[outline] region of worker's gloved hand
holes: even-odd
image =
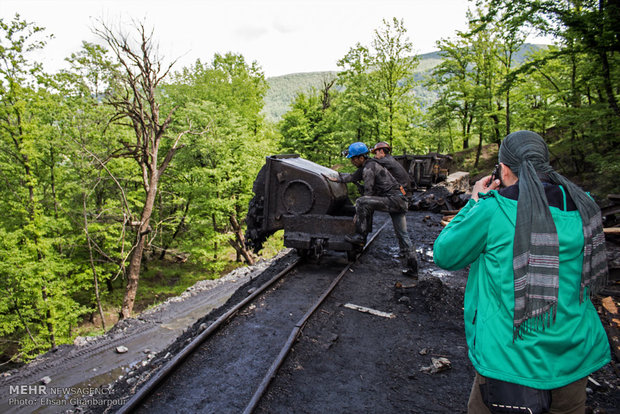
[[[339,180],[336,177],[330,176],[326,174],[322,173],[323,177],[324,177],[328,180],[333,182],[337,182]]]

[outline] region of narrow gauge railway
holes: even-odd
[[[207,328],[147,381],[127,403],[116,412],[121,413],[180,413],[211,412],[226,413],[253,412],[270,382],[277,374],[278,368],[286,357],[306,322],[349,270],[352,264],[344,255],[326,255],[320,262],[296,261]],[[372,235],[361,255],[384,228],[385,224]],[[214,365],[212,361],[224,361]]]

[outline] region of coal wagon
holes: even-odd
[[[415,155],[407,154],[394,156],[395,160],[401,164],[408,173],[410,177],[413,189],[429,188],[438,183],[445,180],[448,175],[452,160],[452,157],[436,153],[430,153],[426,155]]]
[[[345,241],[344,236],[356,232],[353,218],[355,210],[349,198],[346,185],[328,180],[326,176],[337,177],[337,172],[331,169],[302,158],[297,155],[273,155],[266,158],[266,163],[260,171],[253,185],[254,196],[250,203],[246,220],[247,227],[246,239],[255,252],[260,250],[267,237],[279,230],[284,229],[284,246],[291,248],[295,248],[300,255],[305,256],[309,255],[317,257],[327,250],[347,252],[348,257],[352,259],[357,255],[359,248]]]

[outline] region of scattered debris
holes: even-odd
[[[412,197],[410,204],[410,210],[419,210],[430,211],[436,213],[446,210],[454,210],[459,209],[462,207],[468,202],[471,195],[459,190],[451,192],[443,186],[435,186],[422,193],[415,193]]]
[[[369,308],[349,303],[348,303],[344,305],[344,307],[355,310],[365,313],[369,313],[373,315],[388,318],[395,318],[395,314],[376,310]]]
[[[607,333],[612,350],[612,351],[620,361],[620,318],[618,315],[618,309],[614,300],[611,296],[609,296],[601,299],[602,309],[600,310],[601,316],[601,320]]]
[[[595,385],[595,386],[600,388],[601,386],[601,384],[595,380],[590,376],[589,375],[588,379],[591,383]]]
[[[40,382],[44,385],[46,385],[50,383],[51,382],[51,378],[48,376],[46,376],[42,378],[41,377]]]
[[[128,348],[124,346],[120,346],[116,347],[116,353],[122,354],[128,352]]]
[[[323,344],[322,347],[327,350],[327,349],[331,348],[338,339],[339,337],[339,335],[335,334],[333,334],[328,338],[327,343]]]
[[[97,340],[97,337],[93,336],[88,336],[84,337],[82,336],[78,336],[74,339],[73,343],[74,345],[79,347],[84,346],[92,342]]]
[[[616,305],[613,300],[613,298],[608,296],[602,299],[602,304],[605,309],[609,312],[614,315],[618,314],[618,310]]]
[[[439,358],[431,358],[431,365],[426,367],[421,367],[420,371],[432,374],[440,372],[451,368],[451,362],[447,358],[441,357]]]
[[[470,175],[468,172],[458,171],[451,174],[446,178],[445,182],[438,184],[444,186],[450,191],[461,191],[465,192],[469,191],[470,187],[469,180]]]
[[[440,223],[441,223],[442,226],[447,226],[451,220],[456,216],[454,215],[446,215],[448,216],[443,216],[443,217]]]
[[[403,290],[415,288],[417,286],[417,282],[413,282],[412,284],[407,284],[405,285],[401,283],[403,282],[397,281],[394,286],[395,289],[401,289]]]

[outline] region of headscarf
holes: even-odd
[[[542,137],[531,131],[518,131],[510,134],[503,140],[499,152],[499,161],[509,167],[518,177],[519,193],[513,252],[514,288],[514,338],[520,337],[523,328],[535,328],[549,326],[556,316],[558,299],[559,277],[559,247],[558,236],[539,174],[546,176],[551,183],[561,185],[575,202],[583,223],[584,247],[580,294],[580,302],[584,301],[584,293],[589,296],[605,286],[608,273],[605,243],[600,209],[593,199],[580,188],[563,176],[553,170],[549,163],[549,150]]]

